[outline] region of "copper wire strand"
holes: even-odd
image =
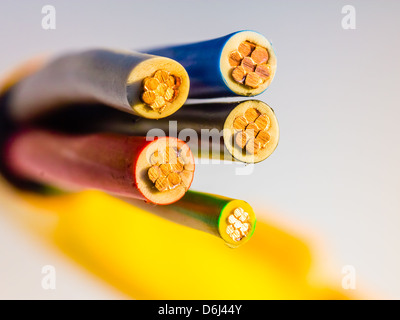
[[[226,233],[230,236],[232,240],[237,241],[241,240],[248,235],[251,229],[250,218],[249,214],[240,207],[234,209],[232,213],[227,217],[226,221],[228,225],[226,228]]]
[[[149,161],[151,166],[148,170],[147,174],[149,179],[158,191],[162,192],[173,189],[181,185],[186,189],[190,182],[194,169],[194,165],[190,163],[186,163],[179,154],[180,151],[172,147],[168,146],[163,150],[156,150],[150,157]]]
[[[253,108],[248,108],[244,113],[244,114],[236,117],[233,122],[233,127],[236,132],[235,135],[235,142],[238,147],[246,151],[247,153],[256,155],[261,149],[265,148],[270,139],[270,134],[267,132],[270,127],[270,119],[267,114],[261,114],[257,109]]]
[[[228,60],[230,65],[233,69],[231,74],[233,79],[237,82],[253,89],[257,88],[265,82],[269,78],[271,73],[270,66],[268,65],[269,55],[268,50],[262,46],[258,46],[248,41],[244,41],[239,44],[237,49],[229,54]]]
[[[167,71],[163,70],[157,70],[152,77],[148,77],[144,79],[142,87],[143,91],[142,96],[142,101],[152,109],[161,113],[168,105],[170,103],[174,101],[179,93],[179,88],[181,83],[181,79],[179,77],[172,75]]]

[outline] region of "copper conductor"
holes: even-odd
[[[242,60],[241,65],[247,73],[252,72],[255,70],[256,65],[251,58],[247,57],[246,57]]]
[[[156,180],[155,185],[155,186],[160,192],[165,191],[169,189],[169,182],[167,178],[168,177],[162,176]]]
[[[169,164],[169,163],[167,164],[162,164],[159,166],[160,170],[163,175],[168,176],[169,172],[170,173],[172,168],[171,167]]]
[[[264,64],[262,65],[258,65],[255,70],[255,72],[263,81],[269,78],[270,74],[270,67],[268,65]]]
[[[255,72],[251,72],[247,74],[245,81],[245,85],[253,88],[257,88],[258,86],[262,84],[262,80],[261,80],[260,76],[258,76]]]
[[[227,221],[228,225],[226,229],[226,233],[235,241],[239,241],[248,235],[251,229],[250,220],[249,214],[239,207],[233,211],[233,213],[228,216]]]
[[[154,103],[156,98],[156,94],[152,91],[147,91],[143,93],[142,98],[145,103],[150,105]]]
[[[264,130],[269,128],[270,124],[270,118],[265,114],[261,115],[254,121],[259,130]]]
[[[175,93],[174,89],[173,89],[170,87],[168,87],[164,95],[165,100],[169,102],[172,102],[175,97]]]
[[[170,75],[169,72],[168,72],[164,70],[160,70],[156,71],[153,77],[153,78],[157,79],[160,83],[165,83],[168,79]]]
[[[163,101],[164,99],[165,101],[164,96],[168,88],[168,86],[164,83],[160,83],[162,84],[159,84],[157,88],[156,88],[154,92],[159,96],[163,98]]]
[[[239,83],[243,83],[245,79],[246,73],[245,68],[244,70],[243,66],[237,66],[232,72],[232,76],[235,81]]]
[[[187,187],[190,183],[192,175],[191,171],[194,171],[194,164],[188,163],[186,164],[183,159],[179,155],[179,151],[172,147],[167,146],[165,150],[159,150],[154,152],[150,157],[150,163],[152,166],[148,169],[147,174],[150,181],[153,182],[158,191],[162,192],[173,189],[180,185],[184,186],[187,190]]]
[[[142,101],[146,104],[152,109],[161,112],[169,105],[167,104],[174,101],[179,92],[179,87],[181,83],[181,79],[180,78],[170,74],[168,71],[162,70],[157,70],[152,77],[145,78],[143,82],[143,86]]]
[[[148,176],[150,180],[154,183],[161,175],[161,174],[160,170],[158,166],[152,166],[148,171]]]
[[[257,109],[253,108],[250,108],[246,110],[244,114],[244,117],[247,121],[247,125],[250,122],[254,122],[261,114]]]
[[[238,146],[243,149],[246,145],[248,140],[249,140],[249,137],[246,132],[242,131],[236,134],[235,141]]]
[[[248,124],[248,121],[245,116],[238,116],[240,117],[236,117],[233,123],[233,125],[234,129],[239,130],[244,130]]]
[[[252,134],[254,135],[253,136],[257,135],[255,133],[257,132],[257,134],[259,130],[257,125],[255,124],[257,123],[252,122],[247,125],[245,130],[250,133],[251,131],[256,132]]]
[[[254,49],[255,49],[255,45],[247,41],[245,41],[241,43],[238,48],[238,52],[244,57],[245,57],[249,56]]]
[[[229,58],[228,56],[230,66],[233,67],[232,74],[232,78],[237,82],[245,85],[253,89],[257,88],[270,77],[270,68],[268,64],[269,54],[266,48],[256,45],[248,41],[244,41],[239,45],[238,49],[230,53]]]
[[[267,62],[269,57],[268,52],[265,48],[259,47],[258,47],[251,53],[251,57],[256,65],[261,64],[262,64]]]
[[[147,90],[156,90],[158,86],[160,83],[157,79],[153,78],[146,78],[144,81],[144,88]]]
[[[170,173],[167,177],[170,184],[171,185],[175,186],[179,184],[180,184],[181,180],[181,178],[179,174],[175,172],[171,172],[173,173]]]
[[[256,108],[251,108],[246,110],[244,114],[236,117],[233,122],[233,128],[237,131],[235,135],[235,142],[237,146],[245,151],[250,154],[256,154],[263,148],[265,148],[270,139],[270,134],[269,136],[268,130],[270,127],[270,119],[267,114],[261,114]]]
[[[255,141],[260,144],[260,147],[265,147],[268,142],[269,142],[270,138],[270,136],[267,130],[260,130],[260,131],[257,135]]]
[[[160,109],[161,112],[164,109],[165,105],[165,101],[163,97],[156,94],[156,98],[154,102],[153,103],[152,105],[151,103],[151,107],[155,109]]]
[[[235,51],[231,53],[229,57],[229,62],[232,67],[234,67],[239,66],[241,61],[243,58],[241,54],[237,51]]]
[[[168,85],[167,86],[171,88],[175,86],[177,82],[176,81],[175,77],[171,75],[169,75],[168,79],[164,82]]]

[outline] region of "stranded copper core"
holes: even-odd
[[[268,65],[269,55],[268,51],[265,47],[258,46],[248,41],[244,41],[239,45],[238,49],[232,52],[229,56],[229,63],[232,68],[232,77],[236,82],[252,88],[257,88],[269,78],[271,73],[269,63]]]
[[[227,220],[227,224],[226,233],[230,236],[232,240],[236,241],[240,241],[240,240],[248,235],[251,229],[250,220],[249,214],[240,207],[239,207],[234,210],[232,214],[228,216]]]
[[[184,159],[180,156],[179,151],[172,147],[167,147],[163,150],[158,150],[153,153],[150,158],[150,162],[151,166],[148,170],[148,177],[154,184],[158,191],[162,192],[173,189],[181,185],[186,188],[190,184],[192,173],[194,169],[193,165],[189,163],[185,163]]]
[[[151,109],[157,111],[161,113],[168,105],[170,103],[174,101],[177,96],[179,92],[179,88],[181,83],[181,78],[170,74],[168,71],[162,70],[158,70],[152,77],[148,77],[143,80],[143,86],[142,101],[148,105]]]
[[[266,114],[262,114],[258,110],[254,108],[250,108],[242,115],[236,117],[233,123],[233,126],[236,132],[235,137],[235,141],[236,145],[250,154],[257,154],[261,149],[265,148],[270,139],[270,134],[269,136],[268,130],[270,127],[270,119]]]

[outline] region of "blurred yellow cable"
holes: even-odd
[[[308,282],[312,259],[309,249],[302,241],[259,220],[254,237],[245,245],[236,249],[230,249],[219,239],[208,234],[172,223],[150,213],[132,206],[122,201],[95,191],[82,192],[84,193],[54,196],[41,196],[30,194],[20,194],[20,199],[29,203],[31,214],[29,220],[34,221],[36,216],[41,219],[57,220],[46,237],[53,240],[63,251],[88,269],[133,298],[138,299],[344,299],[347,297],[337,288],[332,288],[323,283],[313,284]]]

